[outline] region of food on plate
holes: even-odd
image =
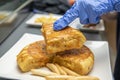
[[[88,27],[88,28],[92,26],[94,27],[98,24],[88,24],[84,25],[84,27]]]
[[[74,77],[69,80],[101,80],[97,77],[93,76],[81,76],[79,77]]]
[[[75,72],[63,66],[61,68],[69,75],[76,76],[80,76],[80,74],[78,74]]]
[[[55,64],[61,75],[67,75],[67,72],[64,71],[60,65],[56,64]]]
[[[82,27],[84,28],[95,29],[96,29],[97,24],[87,24]]]
[[[83,48],[77,49],[67,50],[62,52],[58,52],[61,54],[57,54],[53,56],[50,56],[46,54],[45,46],[45,42],[42,40],[43,41],[38,41],[30,44],[24,48],[22,50],[17,56],[17,61],[19,68],[20,66],[21,71],[26,72],[31,70],[32,69],[38,68],[43,66],[47,66],[49,69],[58,74],[65,75],[67,74],[70,75],[78,76],[88,74],[91,70],[93,66],[94,62],[94,56],[92,52],[91,53],[90,49],[85,46],[81,47]],[[68,69],[64,68],[66,67],[70,69]],[[56,64],[57,62],[59,64]],[[53,64],[54,62],[55,64]]]
[[[80,76],[80,75],[73,71],[63,66],[57,65],[59,64],[47,63],[46,65],[51,71],[61,75],[69,75],[76,76]]]
[[[79,77],[74,76],[62,75],[55,75],[51,76],[47,76],[46,77],[45,76],[46,80],[99,80],[99,78],[92,76],[77,76]]]
[[[60,74],[60,73],[56,65],[55,64],[47,63],[46,66],[52,71],[58,74]]]
[[[54,31],[53,28],[53,24],[44,24],[43,23],[42,28],[41,30],[45,39],[46,45],[46,50],[48,54],[52,54],[63,51],[73,49],[80,49],[83,45],[86,40],[86,39],[82,32],[79,31],[71,27],[68,27],[62,30],[58,31]]]
[[[52,16],[46,17],[48,16],[41,16],[43,17],[39,17],[35,19],[35,23],[52,23],[56,21],[58,19]]]
[[[74,49],[61,52],[60,51],[58,55],[57,53],[53,60],[53,63],[56,63],[60,65],[68,68],[81,75],[86,75],[92,70],[94,63],[94,55],[90,49],[86,46],[82,46],[82,48],[78,49]]]
[[[73,71],[63,66],[61,66],[55,63],[56,64],[52,63],[48,63],[46,64],[47,68],[48,68],[53,72],[54,72],[60,75],[65,75],[78,76],[82,76]]]
[[[57,76],[46,76],[45,79],[48,80],[71,80],[69,79],[74,77],[73,76],[63,75],[59,75]]]
[[[87,76],[82,76],[78,74],[73,71],[68,69],[69,69],[59,65],[58,64],[48,63],[48,64],[52,64],[52,65],[56,66],[56,65],[60,67],[62,67],[61,69],[68,73],[64,75],[64,74],[57,74],[57,73],[55,73],[54,71],[53,72],[45,71],[45,70],[41,70],[41,69],[33,69],[31,71],[33,75],[37,75],[37,76],[45,77],[46,80],[99,80],[99,78],[94,76],[89,76],[87,75]],[[58,70],[60,69],[57,67]],[[53,70],[55,67],[53,67]],[[64,69],[63,69],[64,68]]]
[[[23,72],[30,71],[32,69],[41,67],[47,65],[45,64],[51,61],[50,58],[51,56],[46,55],[45,44],[45,43],[42,39],[41,41],[37,41],[28,45],[21,50],[21,51],[17,56],[17,61],[18,65],[22,72],[23,70]]]
[[[32,74],[34,74],[34,75],[44,76],[45,77],[45,76],[53,75],[54,74],[54,75],[69,75],[69,76],[82,76],[78,74],[75,72],[63,66],[61,66],[57,64],[61,68],[61,70],[65,72],[65,74],[62,73],[58,73],[54,70],[53,69],[57,69],[59,71],[59,68],[58,67],[56,68],[54,67],[52,68],[52,71],[51,68],[49,68],[48,65],[47,68],[49,68],[51,70],[51,72],[48,71],[42,70],[41,69],[31,69]],[[49,63],[50,64],[50,67],[52,65],[56,66],[56,64],[53,64],[53,63]],[[51,73],[52,72],[52,73]],[[55,73],[55,74],[54,74]]]
[[[86,40],[85,36],[79,31],[70,27],[68,27],[60,31],[54,31],[53,28],[53,24],[49,23],[51,24],[43,24],[43,26],[41,30],[44,37],[44,40],[37,41],[30,44],[23,48],[19,54],[17,56],[17,62],[20,69],[23,72],[32,71],[30,72],[34,75],[36,75],[47,78],[45,79],[47,80],[100,80],[96,77],[86,75],[92,70],[94,63],[94,55],[90,49],[86,46],[85,47],[84,43]],[[37,69],[42,67],[45,67],[49,69],[51,71],[47,71],[39,69]]]
[[[31,69],[32,74],[35,75],[42,76],[43,77],[47,76],[58,75],[57,73],[47,71],[43,70],[38,69],[40,70],[36,69]]]
[[[2,20],[8,15],[3,14],[0,14],[0,20]]]
[[[2,20],[6,18],[9,14],[9,12],[3,12],[5,11],[1,12],[0,10],[0,20]]]

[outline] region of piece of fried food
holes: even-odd
[[[46,55],[45,49],[45,45],[46,46],[44,41],[42,40],[40,41],[38,41],[30,44],[23,48],[21,52],[17,55],[17,61],[18,65],[21,70],[21,71],[26,72],[31,70],[32,69],[41,67],[46,65],[46,62],[47,64],[50,60],[51,62],[50,57],[51,56]]]
[[[94,56],[92,52],[88,47],[84,46],[82,48],[78,49],[69,50],[61,52],[58,52],[61,54],[58,54],[54,57],[53,62],[65,67],[66,67],[72,70],[81,75],[86,75],[87,74],[92,70],[94,62]]]
[[[48,80],[101,80],[97,77],[93,76],[77,76],[79,77],[74,76],[64,75],[55,75],[53,76],[45,76],[45,79]]]
[[[41,30],[45,39],[46,45],[46,50],[48,54],[54,54],[54,53],[63,51],[73,49],[77,49],[81,48],[86,40],[86,39],[82,32],[79,31],[71,27],[68,27],[62,30],[58,31],[54,31],[53,28],[53,24],[44,24],[43,23],[42,28]]]
[[[43,23],[41,24],[46,23],[52,23],[56,21],[58,19],[53,17],[52,16],[48,17],[43,16],[35,19],[35,23]]]

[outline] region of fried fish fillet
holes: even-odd
[[[45,48],[45,43],[42,39],[41,41],[38,41],[30,44],[23,48],[21,52],[17,55],[17,61],[18,65],[21,70],[21,71],[26,72],[31,70],[32,69],[41,67],[46,65],[46,63],[50,61],[50,56],[46,55]]]
[[[89,73],[92,69],[94,64],[94,55],[91,50],[87,47],[86,46],[82,46],[82,48],[78,49],[69,50],[61,52],[58,52],[61,54],[56,54],[56,55],[53,60],[53,62],[65,67],[66,67],[72,70],[81,75],[85,75]]]
[[[78,49],[83,46],[83,45],[86,40],[86,39],[82,32],[79,31],[71,27],[68,27],[62,30],[58,31],[54,31],[53,28],[53,24],[44,24],[43,23],[42,28],[41,30],[45,39],[46,45],[46,50],[48,54],[52,54],[63,51],[73,49]]]

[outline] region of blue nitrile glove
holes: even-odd
[[[64,28],[75,19],[78,17],[79,17],[81,23],[84,24],[88,24],[92,23],[90,24],[95,24],[99,22],[100,18],[101,15],[108,12],[113,11],[113,10],[120,11],[120,0],[76,0],[76,1],[72,7],[63,15],[63,17],[58,20],[54,23],[54,30],[60,30]]]

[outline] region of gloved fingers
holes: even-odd
[[[56,21],[53,26],[54,30],[59,30],[63,29],[69,25],[72,21],[78,17],[78,12],[76,8],[76,4],[74,4],[63,16],[63,17]]]
[[[55,30],[61,30],[65,28],[66,26],[67,28],[66,20],[65,22],[62,18],[60,19],[55,22],[54,21],[53,28]]]
[[[89,19],[87,15],[86,13],[86,15],[84,14],[85,15],[80,14],[79,16],[79,20],[81,24],[89,24]]]

